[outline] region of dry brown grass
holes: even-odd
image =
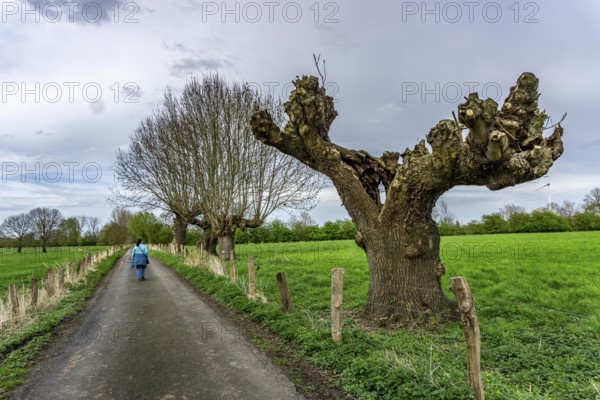
[[[193,248],[190,250],[186,250],[186,254],[183,258],[186,265],[193,267],[205,268],[217,276],[228,276],[223,260],[217,256],[211,255],[197,248]],[[149,249],[161,251],[181,256],[181,252],[177,252],[177,246],[171,245],[148,245]],[[248,299],[249,298],[255,301],[266,303],[267,299],[263,292],[257,288],[253,297],[248,294]],[[238,277],[237,281],[231,283],[234,284],[243,291],[247,293],[248,291],[248,281],[243,277]]]
[[[207,253],[197,248],[193,248],[192,250],[188,251],[186,256],[184,258],[184,263],[190,266],[197,267],[203,267],[207,269],[214,274],[220,276],[226,276],[227,274],[222,260],[218,257]]]
[[[89,272],[95,271],[97,262],[116,252],[118,248],[111,248],[109,252],[103,251],[93,255],[81,262],[81,266],[79,271],[76,270],[77,263],[71,264],[65,264],[61,266],[53,268],[54,274],[50,277],[51,281],[48,281],[48,277],[44,280],[38,280],[38,297],[36,307],[32,306],[32,295],[31,286],[21,285],[17,286],[18,296],[18,304],[17,313],[13,315],[13,307],[10,296],[6,299],[0,299],[0,334],[3,336],[12,334],[10,333],[17,329],[25,328],[35,323],[37,313],[46,311],[53,308],[63,297],[69,293],[68,286],[83,281]],[[64,268],[64,288],[61,290],[59,279],[60,268]],[[47,288],[51,289],[52,296],[49,295]]]

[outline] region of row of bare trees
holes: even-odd
[[[215,254],[218,241],[221,252],[227,258],[234,247],[235,230],[261,226],[275,210],[307,210],[313,207],[322,184],[320,175],[292,157],[286,155],[254,139],[249,122],[254,109],[260,107],[269,109],[280,127],[284,122],[283,112],[278,104],[265,98],[246,84],[228,83],[218,75],[206,75],[199,79],[190,79],[179,96],[167,91],[161,104],[155,112],[144,120],[130,138],[129,149],[117,152],[117,175],[121,186],[114,189],[110,200],[116,207],[136,207],[146,210],[163,210],[173,214],[174,240],[177,244],[185,244],[187,226],[192,223],[204,229],[203,245],[206,250]]]
[[[47,251],[47,247],[51,240],[59,234],[66,244],[78,244],[87,228],[86,234],[91,237],[97,238],[100,230],[100,219],[96,217],[81,216],[66,218],[66,220],[58,209],[42,207],[38,207],[28,212],[10,216],[4,220],[0,227],[0,233],[3,237],[14,239],[19,253],[20,253],[27,237],[32,236],[40,241],[43,253]]]

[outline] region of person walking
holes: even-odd
[[[148,251],[147,247],[143,244],[141,239],[138,238],[135,245],[131,251],[131,262],[130,269],[137,268],[136,273],[138,281],[142,281],[145,280],[144,274],[146,268],[149,263],[148,256]]]

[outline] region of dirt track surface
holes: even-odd
[[[166,267],[153,258],[144,281],[138,282],[127,264],[118,263],[82,318],[77,319],[61,338],[49,347],[43,360],[34,368],[26,384],[9,394],[8,398],[19,399],[231,399],[262,399],[285,400],[304,399],[282,372],[269,361],[267,357],[244,339],[242,334],[210,308]]]

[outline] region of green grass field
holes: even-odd
[[[473,291],[482,334],[482,363],[484,387],[488,399],[600,399],[600,232],[583,233],[523,234],[451,237],[442,238],[441,256],[447,270],[444,280],[444,289],[450,298],[449,277],[461,275],[466,277]],[[257,267],[257,287],[267,296],[268,304],[250,304],[235,286],[227,285],[224,278],[214,278],[179,264],[178,270],[199,286],[212,293],[218,300],[247,313],[286,339],[295,342],[299,353],[308,357],[321,367],[339,375],[346,391],[361,399],[454,399],[471,398],[470,388],[466,384],[465,348],[461,324],[457,322],[410,331],[363,327],[358,316],[366,301],[368,285],[368,272],[365,254],[351,241],[290,243],[238,246],[237,270],[244,286],[247,272],[247,256],[253,254]],[[335,346],[330,339],[330,270],[335,267],[345,267],[344,300],[345,313],[343,343]],[[285,271],[294,306],[293,315],[281,315],[275,276],[277,271]],[[176,258],[166,260],[177,264]]]
[[[5,298],[7,294],[9,284],[13,283],[29,285],[32,276],[41,279],[46,277],[48,269],[58,265],[62,265],[71,261],[75,261],[83,257],[88,253],[94,253],[107,247],[104,246],[84,246],[80,247],[47,247],[47,253],[43,253],[40,247],[27,247],[23,248],[21,253],[18,253],[16,248],[0,248],[0,298]]]

